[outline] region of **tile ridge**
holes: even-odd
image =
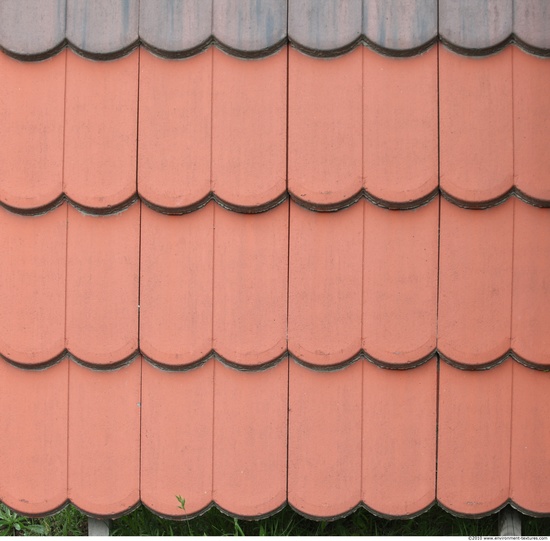
[[[153,507],[141,500],[140,504],[160,518],[171,520],[181,520],[182,518],[186,520],[190,520],[197,517],[202,515],[208,511],[213,508],[218,508],[214,501],[210,501],[206,506],[199,510],[191,513],[175,514],[172,515],[164,513],[159,512]]]
[[[214,500],[210,501],[207,505],[200,509],[191,513],[175,514],[160,513],[141,499],[130,507],[118,513],[106,515],[92,514],[81,506],[75,505],[69,497],[62,503],[43,513],[34,514],[24,510],[20,510],[13,506],[5,498],[1,501],[12,511],[33,518],[48,516],[59,512],[70,504],[73,505],[86,514],[98,518],[108,518],[115,519],[126,515],[132,512],[141,505],[148,509],[158,517],[168,519],[182,519],[189,520],[202,515],[211,509],[216,508],[225,515],[239,519],[260,519],[269,517],[276,514],[287,506],[305,518],[316,520],[333,520],[347,516],[362,508],[377,517],[388,519],[413,519],[423,514],[436,506],[455,517],[472,519],[487,517],[499,512],[508,505],[528,516],[536,518],[547,518],[550,514],[533,511],[518,504],[511,498],[506,499],[503,503],[488,511],[476,514],[468,514],[457,512],[437,499],[421,509],[406,515],[392,515],[380,512],[361,501],[345,512],[332,516],[317,516],[305,513],[287,499],[272,510],[260,515],[244,515],[226,510]]]
[[[288,43],[288,39],[286,36],[273,44],[257,50],[248,50],[235,48],[225,43],[214,36],[213,35],[211,43],[224,52],[237,58],[250,59],[262,58],[273,55],[283,48]]]
[[[534,45],[529,44],[528,42],[520,38],[517,34],[513,33],[511,37],[511,42],[517,46],[525,52],[536,56],[545,57],[550,57],[550,48],[539,47]]]
[[[361,508],[367,509],[364,503],[360,501],[350,509],[338,514],[334,515],[320,517],[307,513],[303,512],[300,508],[293,504],[289,501],[287,501],[287,505],[294,511],[303,517],[310,520],[319,520],[321,517],[323,521],[331,521],[344,518],[350,515],[356,511]]]
[[[446,38],[440,34],[436,39],[448,49],[462,56],[481,57],[496,54],[509,46],[514,45],[525,52],[536,56],[545,57],[550,57],[550,48],[540,47],[533,45],[522,39],[513,32],[510,35],[498,43],[483,48],[466,47],[456,43]]]
[[[285,37],[274,44],[257,50],[239,49],[226,44],[212,35],[199,43],[187,49],[171,50],[160,48],[149,42],[139,38],[123,48],[107,52],[96,52],[87,50],[76,45],[65,38],[53,48],[36,53],[24,54],[11,49],[0,43],[0,51],[17,60],[25,62],[36,62],[48,59],[58,54],[66,48],[72,50],[75,54],[88,59],[98,61],[110,61],[127,56],[139,47],[143,47],[156,56],[166,59],[182,59],[195,56],[203,52],[212,46],[236,58],[249,59],[259,59],[273,55],[287,45],[308,56],[319,58],[332,58],[344,55],[351,52],[357,47],[362,45],[381,55],[397,58],[417,56],[422,54],[438,43],[442,44],[448,49],[462,56],[481,57],[496,54],[512,44],[527,53],[541,57],[550,57],[550,48],[540,47],[530,44],[512,33],[508,37],[496,44],[482,48],[469,48],[455,43],[441,35],[431,38],[420,45],[405,49],[396,49],[383,46],[363,35],[356,38],[348,44],[332,49],[322,49],[309,47],[290,37]]]
[[[179,50],[170,50],[157,47],[151,43],[140,37],[140,45],[159,58],[170,59],[183,59],[195,56],[205,51],[216,42],[213,35],[210,35],[209,37],[191,48]]]
[[[359,202],[363,196],[363,189],[361,188],[357,193],[347,198],[337,202],[331,203],[318,203],[304,199],[304,198],[297,195],[289,190],[288,193],[291,200],[301,207],[302,207],[308,210],[320,212],[335,212],[352,206]]]
[[[0,502],[13,512],[19,515],[31,518],[42,518],[46,516],[50,516],[56,514],[64,509],[71,503],[68,498],[61,504],[56,506],[44,513],[33,513],[25,510],[21,510],[14,506],[10,505],[9,500],[9,493],[7,499],[5,494]]]
[[[363,187],[355,194],[345,199],[331,203],[319,203],[307,200],[288,190],[283,191],[280,195],[273,199],[256,205],[241,205],[225,200],[211,191],[200,199],[187,205],[173,207],[157,204],[138,193],[132,194],[129,198],[117,203],[100,207],[94,207],[82,204],[63,193],[48,203],[34,207],[17,207],[0,200],[0,206],[14,214],[25,216],[39,216],[54,210],[66,202],[83,214],[97,216],[107,216],[122,213],[137,203],[142,202],[153,211],[165,215],[180,215],[189,214],[201,209],[213,200],[219,206],[229,211],[241,214],[257,214],[267,212],[278,207],[288,199],[305,209],[315,212],[336,212],[350,207],[360,202],[363,198],[378,207],[391,210],[412,210],[427,205],[440,194],[450,203],[457,207],[468,209],[484,210],[495,207],[505,202],[512,196],[533,207],[542,208],[550,208],[550,200],[536,198],[514,186],[502,194],[492,199],[480,201],[466,200],[457,197],[440,187],[436,187],[425,195],[417,199],[405,201],[393,201],[373,195]]]
[[[266,370],[276,366],[287,358],[289,353],[285,350],[282,354],[271,360],[263,362],[258,364],[252,365],[247,365],[229,360],[227,358],[216,352],[215,351],[213,357],[222,364],[226,366],[242,372],[252,372],[250,371],[258,372]]]
[[[65,505],[70,504],[84,514],[91,518],[104,519],[104,518],[115,519],[125,516],[131,513],[137,509],[142,503],[140,499],[129,507],[120,512],[107,515],[101,515],[88,511],[80,505],[77,505],[70,497]]]
[[[398,363],[385,361],[374,357],[365,350],[362,350],[363,359],[381,368],[391,370],[406,370],[416,368],[421,366],[428,362],[432,359],[437,356],[438,353],[436,347],[432,351],[416,360],[404,363]]]
[[[20,207],[14,206],[9,204],[4,201],[0,200],[0,206],[1,206],[8,211],[14,214],[26,216],[37,216],[45,214],[56,209],[63,204],[67,200],[66,196],[62,193],[53,200],[46,204],[28,208],[24,207]]]
[[[435,506],[455,517],[473,519],[487,517],[499,512],[508,505],[525,515],[536,518],[544,518],[549,517],[550,513],[540,513],[521,506],[509,498],[501,504],[489,511],[477,514],[466,514],[458,512],[447,506],[437,499],[422,509],[407,515],[391,515],[380,512],[361,501],[350,509],[340,514],[328,517],[324,516],[317,516],[305,513],[287,499],[281,504],[269,512],[253,516],[234,513],[223,508],[214,499],[201,509],[191,513],[173,514],[161,513],[141,499],[129,508],[115,514],[105,515],[92,514],[80,506],[74,504],[69,497],[61,504],[56,506],[44,513],[32,514],[27,511],[19,510],[2,499],[3,504],[14,512],[33,518],[38,518],[54,514],[62,510],[70,504],[74,506],[84,513],[93,517],[102,519],[106,518],[115,519],[129,514],[141,505],[159,517],[166,519],[182,519],[189,520],[202,515],[214,507],[227,516],[239,519],[262,519],[275,515],[287,506],[300,515],[308,519],[329,521],[346,517],[361,508],[377,517],[387,519],[413,519],[427,512]]]
[[[276,366],[287,359],[289,355],[287,349],[281,354],[267,361],[256,364],[246,364],[233,361],[212,350],[195,360],[183,363],[175,364],[164,362],[153,358],[140,350],[139,353],[148,363],[160,370],[171,372],[183,372],[193,370],[202,366],[212,359],[230,368],[243,372],[259,372],[267,370]]]
[[[428,204],[439,195],[440,191],[439,187],[436,185],[430,192],[416,199],[405,201],[393,201],[379,197],[374,195],[364,188],[363,189],[363,197],[371,203],[378,207],[393,210],[412,210],[424,206]]]
[[[511,348],[498,357],[490,361],[477,364],[470,364],[455,359],[438,350],[438,355],[445,363],[454,368],[467,371],[477,371],[488,370],[500,365],[508,359],[513,357]]]
[[[76,45],[69,40],[67,40],[67,47],[71,49],[75,53],[80,56],[91,60],[104,61],[108,61],[113,60],[127,56],[139,47],[142,41],[139,38],[129,44],[117,50],[106,52],[96,52],[87,50]]]
[[[501,195],[493,199],[481,201],[467,201],[456,197],[440,187],[436,186],[426,194],[416,199],[404,201],[394,201],[376,196],[362,187],[357,193],[347,198],[331,203],[320,203],[300,197],[291,190],[285,190],[277,197],[267,202],[256,205],[241,205],[230,202],[218,196],[213,192],[209,192],[206,196],[194,203],[174,208],[158,205],[140,195],[137,196],[151,209],[162,214],[176,215],[187,214],[204,207],[209,201],[214,201],[221,207],[232,212],[247,214],[254,214],[266,212],[275,208],[290,198],[293,202],[305,209],[315,212],[336,212],[350,207],[360,202],[363,198],[378,207],[391,210],[413,210],[431,203],[438,195],[442,195],[445,199],[455,206],[467,209],[487,209],[500,205],[513,196],[534,207],[550,208],[550,200],[546,200],[532,197],[515,187],[511,188]],[[93,209],[92,214],[100,214]]]
[[[514,186],[507,190],[502,194],[491,199],[478,201],[472,200],[465,200],[455,196],[446,190],[440,187],[439,190],[442,196],[450,203],[457,207],[468,209],[472,209],[483,210],[495,207],[507,201],[514,193]]]
[[[211,505],[225,515],[238,519],[251,520],[249,519],[259,520],[271,517],[282,510],[287,504],[286,498],[281,505],[280,503],[277,507],[270,511],[256,515],[246,515],[233,512],[229,511],[214,500]],[[193,516],[197,516],[196,512]]]
[[[87,361],[80,358],[75,355],[69,350],[67,356],[77,364],[83,367],[97,371],[113,371],[122,368],[131,364],[140,357],[140,351],[138,349],[133,352],[124,358],[107,364],[105,363],[96,363]]]
[[[527,508],[520,505],[515,502],[513,498],[509,498],[507,502],[508,505],[525,515],[536,518],[546,518],[550,516],[550,513],[544,513],[532,511]]]
[[[463,56],[471,56],[475,57],[492,55],[499,52],[509,45],[515,43],[514,35],[512,33],[501,41],[486,47],[474,48],[476,47],[468,47],[455,43],[443,35],[439,34],[439,41],[448,49]]]
[[[285,190],[277,197],[271,200],[258,205],[248,206],[232,203],[218,196],[213,192],[211,198],[221,207],[230,211],[245,214],[254,214],[268,211],[277,207],[286,201],[290,194]]]
[[[510,351],[510,357],[520,364],[530,369],[540,371],[546,372],[550,371],[550,365],[546,364],[538,363],[534,361],[531,361],[523,357],[517,353],[512,349]]]
[[[28,54],[20,53],[9,48],[0,43],[0,52],[1,52],[14,59],[25,62],[36,62],[48,59],[60,53],[69,45],[66,37],[55,46],[46,50],[35,53]]]
[[[163,205],[159,205],[151,201],[142,195],[138,193],[138,197],[142,203],[155,212],[167,215],[181,215],[188,214],[201,209],[207,205],[214,197],[213,191],[209,191],[205,196],[193,203],[187,205],[176,207],[167,207]]]
[[[441,502],[442,501],[437,500],[436,504],[443,510],[456,517],[461,518],[476,519],[486,517],[494,514],[499,512],[505,507],[512,504],[511,499],[506,499],[503,503],[492,509],[488,511],[481,513],[467,514],[458,512],[447,506]]]
[[[363,35],[361,39],[362,44],[373,51],[382,55],[396,58],[409,57],[420,55],[426,52],[440,41],[439,36],[435,35],[420,45],[404,49],[397,49],[383,46]]]
[[[76,356],[68,349],[64,349],[51,358],[30,363],[15,359],[0,352],[0,359],[11,365],[24,370],[32,371],[46,369],[57,364],[67,358],[82,366],[93,370],[106,371],[115,370],[131,364],[135,359],[141,357],[152,366],[160,370],[171,372],[183,372],[193,370],[202,366],[212,359],[226,366],[241,372],[260,372],[274,367],[289,358],[301,366],[317,372],[329,372],[344,369],[358,361],[364,360],[383,369],[392,370],[408,370],[420,367],[434,358],[438,357],[451,367],[466,371],[481,371],[493,369],[510,359],[532,370],[550,372],[550,365],[536,362],[525,358],[510,349],[498,357],[490,361],[478,364],[471,364],[451,358],[439,350],[435,349],[418,359],[405,363],[390,362],[375,358],[363,349],[346,359],[329,365],[319,365],[302,358],[288,350],[267,361],[256,364],[246,364],[234,361],[223,356],[213,350],[194,360],[182,363],[169,363],[153,358],[139,348],[125,357],[108,364],[104,363],[91,362]]]
[[[439,504],[435,498],[431,503],[419,510],[409,514],[401,515],[392,515],[378,511],[374,508],[370,506],[363,502],[361,502],[360,506],[367,511],[373,515],[377,517],[389,520],[402,519],[413,519],[418,517],[428,511],[435,506]]]
[[[514,185],[513,193],[517,199],[521,201],[534,207],[545,208],[550,208],[550,200],[541,199],[536,197],[531,196]]]
[[[14,206],[0,200],[0,205],[8,211],[14,214],[26,216],[37,216],[45,214],[56,209],[65,202],[69,203],[73,208],[86,215],[103,216],[118,214],[141,202],[153,211],[165,215],[180,215],[189,214],[203,208],[211,201],[216,202],[218,206],[235,213],[244,214],[257,214],[267,212],[278,207],[289,198],[298,205],[308,210],[316,212],[334,212],[348,208],[359,202],[363,198],[378,207],[393,210],[411,210],[424,206],[432,201],[440,193],[437,187],[424,196],[414,200],[394,202],[374,196],[362,188],[355,195],[337,202],[325,204],[312,202],[295,195],[292,191],[284,191],[274,199],[255,205],[241,205],[230,202],[210,192],[200,199],[187,205],[173,207],[157,204],[136,192],[124,201],[114,204],[101,207],[94,207],[82,204],[63,193],[47,204],[28,208]],[[444,193],[442,194],[453,204],[466,208],[488,208],[506,201],[504,199],[495,203],[464,203]],[[539,200],[522,193],[518,198],[533,206],[540,207],[550,207],[550,201]]]
[[[147,362],[152,366],[160,370],[168,372],[185,372],[199,368],[206,364],[209,360],[217,358],[213,349],[203,356],[196,360],[188,363],[175,365],[161,362],[154,359],[140,350],[140,354],[146,362]]]
[[[289,358],[301,366],[319,372],[328,372],[344,369],[358,361],[363,360],[387,370],[409,370],[420,367],[430,361],[435,357],[441,358],[445,363],[454,368],[466,371],[480,371],[493,369],[510,359],[530,369],[545,372],[550,371],[550,366],[525,359],[510,349],[500,356],[490,361],[474,365],[453,359],[435,348],[427,354],[413,361],[402,363],[390,362],[375,358],[362,349],[347,359],[328,365],[315,364],[287,350],[272,359],[256,364],[247,364],[226,358],[213,349],[204,355],[194,360],[180,363],[169,363],[155,358],[139,349],[125,358],[109,364],[105,364],[90,362],[77,357],[68,350],[65,350],[52,359],[31,364],[13,360],[0,352],[0,358],[13,365],[25,369],[32,370],[46,368],[55,364],[67,356],[80,365],[97,370],[111,370],[130,364],[136,357],[140,356],[157,369],[170,372],[183,372],[193,370],[202,366],[212,359],[230,368],[243,372],[260,372],[274,367]]]
[[[344,45],[331,49],[323,49],[310,47],[301,43],[290,36],[288,36],[287,41],[290,46],[308,56],[322,58],[332,58],[346,54],[352,51],[363,42],[362,36],[359,36],[350,42]]]
[[[9,364],[20,369],[31,371],[35,371],[44,370],[51,367],[56,365],[65,359],[69,357],[69,352],[65,347],[61,352],[57,354],[53,357],[49,359],[35,362],[34,363],[22,362],[12,358],[1,352],[0,353],[0,359]]]
[[[363,351],[359,350],[358,352],[347,359],[328,365],[321,365],[309,362],[293,353],[293,352],[289,350],[288,353],[290,359],[291,359],[299,365],[312,370],[319,372],[330,372],[343,369],[355,363],[363,358]]]
[[[118,214],[128,209],[139,202],[139,196],[135,193],[128,198],[118,203],[112,205],[108,205],[104,207],[92,207],[84,205],[65,195],[66,200],[71,204],[71,206],[83,214],[98,216]]]
[[[6,210],[13,214],[24,216],[38,216],[43,215],[55,210],[67,201],[73,208],[86,215],[103,216],[118,214],[130,208],[141,200],[136,193],[129,198],[119,203],[102,207],[90,207],[79,203],[65,194],[62,193],[52,201],[43,205],[32,207],[19,207],[8,204],[4,201],[0,200],[0,205]]]

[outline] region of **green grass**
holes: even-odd
[[[53,516],[40,519],[32,519],[20,516],[10,510],[2,504],[0,504],[0,535],[5,536],[11,536],[18,535],[25,536],[62,536],[87,535],[87,517],[70,505],[62,511]]]
[[[169,536],[207,535],[250,536],[285,536],[289,535],[316,536],[364,535],[399,536],[415,535],[426,536],[437,535],[444,536],[459,535],[463,536],[482,535],[495,536],[498,532],[497,514],[480,519],[463,519],[455,517],[436,506],[415,519],[397,520],[388,520],[376,517],[362,508],[344,518],[328,522],[309,520],[287,507],[274,516],[256,521],[249,521],[230,517],[213,508],[201,516],[188,521],[178,521],[162,519],[142,506],[126,516],[112,521],[110,534],[115,536],[144,535]],[[19,516],[0,503],[0,535],[70,536],[87,534],[87,517],[70,505],[54,516],[41,519],[30,519]],[[550,535],[550,518],[535,519],[528,517],[522,517],[522,535]],[[183,499],[179,504],[184,505]]]

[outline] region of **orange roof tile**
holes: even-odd
[[[5,413],[1,416],[0,425],[3,435],[0,441],[0,465],[4,473],[0,480],[0,493],[1,501],[20,513],[28,515],[44,515],[61,508],[67,502],[68,420],[68,373],[70,361],[64,360],[46,370],[29,370],[24,372],[4,361],[0,362],[0,408]]]
[[[211,193],[211,146],[212,124],[211,119],[212,97],[212,48],[202,54],[179,62],[158,58],[144,50],[140,51],[139,70],[139,105],[137,182],[140,198],[153,208],[160,208],[166,211],[175,212],[179,209],[197,208]]]
[[[431,506],[436,496],[436,472],[434,466],[436,454],[438,368],[437,359],[432,360],[413,370],[386,370],[367,362],[363,362],[362,449],[362,500],[367,508],[378,514],[390,517],[415,515]]]
[[[361,351],[362,274],[363,208],[366,203],[362,201],[338,213],[316,213],[292,203],[290,215],[289,262],[288,348],[296,359],[311,367],[333,367],[354,360]]]
[[[550,327],[550,234],[550,212],[546,209],[539,209],[518,201],[515,206],[514,223],[514,248],[511,344],[516,358],[526,364],[546,367],[550,365],[550,333],[547,332]]]
[[[149,1],[4,0],[0,5],[0,152],[0,411],[0,500],[24,515],[44,515],[72,502],[92,516],[119,516],[142,502],[161,516],[194,516],[214,504],[234,515],[254,518],[273,513],[288,503],[307,517],[330,518],[346,514],[361,505],[385,517],[412,517],[436,503],[454,513],[481,517],[509,503],[531,515],[550,515],[548,440],[550,343],[550,212],[549,137],[550,10],[543,1],[352,0],[340,11],[335,0]]]
[[[81,208],[106,209],[123,205],[135,198],[136,186],[136,174],[138,71],[139,52],[135,52],[115,63],[99,63],[83,59],[72,53],[67,53],[66,98],[65,103],[64,190],[68,198]]]
[[[288,203],[284,203],[271,211],[257,215],[233,213],[218,206],[214,207],[213,334],[213,347],[219,356],[228,362],[243,367],[260,366],[280,359],[287,351],[287,284],[288,262]]]
[[[86,215],[69,206],[67,242],[66,317],[66,347],[73,357],[88,365],[116,365],[129,359],[136,353],[138,346],[138,306],[140,205],[136,204],[121,213],[103,217]]]
[[[514,178],[517,189],[521,193],[521,197],[538,205],[542,202],[550,200],[550,186],[547,175],[550,168],[550,155],[546,143],[550,136],[550,119],[547,113],[550,108],[550,95],[547,91],[550,84],[550,71],[546,60],[525,53],[514,47],[513,52],[514,140]]]
[[[472,59],[440,48],[439,68],[440,132],[440,187],[446,196],[462,206],[477,206],[501,199],[507,195],[513,185],[513,119],[512,96],[512,48],[508,48],[494,56]]]
[[[273,513],[286,503],[287,483],[287,428],[289,375],[288,360],[286,359],[275,367],[265,372],[240,372],[221,364],[216,364],[214,368],[213,473],[213,499],[220,508],[237,516],[258,517]]]
[[[432,356],[436,347],[438,253],[439,197],[428,204],[411,211],[397,211],[379,208],[369,203],[364,204],[363,288],[362,329],[362,345],[365,356],[378,364],[398,366],[414,365],[423,362]]]
[[[213,496],[213,443],[214,369],[215,361],[211,360],[199,368],[183,372],[161,370],[144,361],[142,365],[141,403],[141,453],[140,486],[141,501],[157,513],[164,516],[180,516],[187,514],[191,516],[209,507]],[[175,495],[186,499],[185,510],[181,509]]]
[[[69,364],[68,472],[68,497],[73,504],[93,516],[118,515],[126,512],[139,502],[140,455],[141,359],[137,358],[131,365],[112,371],[91,370],[75,363]]]
[[[289,378],[288,461],[288,503],[305,515],[313,517],[333,517],[346,514],[361,503],[361,473],[362,393],[363,367],[360,361],[344,369],[330,372],[313,370],[294,363],[290,364]]]
[[[293,49],[289,49],[288,116],[288,188],[294,199],[308,208],[342,208],[342,202],[353,201],[362,188],[362,120],[360,112],[362,108],[362,49],[358,48],[353,52],[335,59],[323,60],[308,57]]]
[[[0,243],[3,255],[0,260],[0,354],[12,362],[22,366],[40,366],[59,359],[65,353],[66,269],[67,239],[67,203],[41,216],[21,216],[0,208]]]
[[[0,54],[0,112],[3,128],[0,132],[0,201],[3,206],[14,209],[31,211],[50,206],[59,199],[63,191],[63,153],[65,90],[65,69],[67,53],[64,51],[57,56],[40,63],[30,64],[14,60],[4,54]]]
[[[441,198],[438,330],[438,349],[447,360],[461,365],[486,366],[496,363],[507,356],[510,346],[512,279],[513,217],[515,199],[511,199],[500,205],[483,211],[460,208]]]
[[[213,56],[212,125],[212,189],[218,201],[224,206],[234,209],[265,206],[278,202],[286,196],[286,115],[287,93],[287,53],[283,51],[261,61],[252,62],[234,58],[214,48]]]
[[[510,456],[512,396],[512,377],[513,361],[508,360],[502,364],[489,370],[479,371],[458,370],[445,363],[440,363],[438,437],[437,498],[440,505],[458,514],[480,516],[504,506],[510,496]]]
[[[168,216],[154,211],[142,204],[140,247],[141,252],[140,273],[140,326],[139,333],[141,353],[149,360],[170,367],[189,366],[202,360],[212,352],[213,291],[214,203],[209,203],[205,208],[180,216]]]
[[[549,422],[550,418],[550,408],[548,399],[550,388],[550,373],[537,371],[522,366],[514,362],[513,369],[512,421],[510,484],[510,497],[516,507],[531,515],[548,515],[548,509],[550,502],[548,491],[548,484],[550,480],[546,450],[548,449],[550,430]]]
[[[386,57],[367,49],[363,50],[363,185],[367,195],[376,203],[382,203],[386,206],[415,206],[433,196],[438,186],[438,51],[435,47],[422,55],[408,59]]]

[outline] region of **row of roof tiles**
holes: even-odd
[[[130,365],[114,372],[98,372],[64,361],[45,371],[24,372],[0,361],[0,410],[10,414],[0,416],[0,496],[4,503],[26,515],[50,514],[69,500],[91,515],[116,516],[129,511],[140,501],[163,516],[191,517],[215,503],[231,514],[255,518],[278,511],[287,501],[303,514],[323,519],[345,514],[362,504],[375,513],[388,516],[415,516],[435,502],[457,514],[481,517],[510,502],[530,515],[548,514],[550,473],[547,448],[550,443],[550,372],[535,372],[509,360],[493,370],[478,372],[457,370],[435,359],[412,371],[385,370],[363,361],[334,373],[313,372],[287,359],[267,371],[242,373],[212,361],[190,372],[172,373],[159,370],[138,358]],[[186,498],[185,511],[179,507],[176,495]]]
[[[487,54],[512,41],[537,54],[550,55],[550,36],[546,30],[550,22],[550,7],[545,0],[348,0],[270,0],[140,0],[3,0],[0,4],[0,46],[11,55],[34,61],[54,54],[68,43],[81,54],[100,59],[124,55],[141,43],[163,56],[178,57],[193,55],[214,41],[230,53],[242,56],[254,56],[270,54],[288,41],[309,54],[332,55],[351,49],[361,41],[392,55],[416,54],[433,44],[438,37],[451,47],[465,54]]]
[[[550,238],[550,212],[513,199],[486,211],[462,209],[439,198],[413,211],[384,210],[365,201],[336,213],[315,213],[288,202],[260,215],[232,213],[212,203],[195,212],[180,216],[161,215],[138,203],[113,216],[88,216],[65,204],[51,212],[37,217],[19,216],[0,208],[0,244],[4,247],[0,265],[0,354],[20,367],[40,367],[57,361],[68,352],[79,362],[98,368],[112,368],[132,359],[139,351],[155,364],[174,370],[191,368],[214,356],[233,366],[254,370],[278,363],[289,352],[301,363],[320,370],[342,367],[363,356],[385,367],[411,368],[429,360],[437,350],[448,362],[470,369],[489,368],[512,354],[518,361],[538,369],[550,366],[549,304]]]
[[[406,59],[389,58],[362,47],[331,61],[308,57],[290,48],[258,62],[235,59],[214,48],[185,61],[162,60],[141,49],[125,58],[109,63],[93,62],[66,51],[44,62],[27,64],[0,53],[0,112],[4,128],[0,133],[0,203],[15,212],[40,213],[55,207],[66,196],[74,205],[92,213],[113,213],[140,198],[152,208],[165,213],[183,213],[198,209],[213,198],[228,209],[256,213],[278,205],[289,196],[311,210],[334,210],[351,205],[363,196],[387,208],[415,208],[429,201],[439,192],[460,207],[486,207],[502,202],[513,193],[537,206],[550,206],[550,155],[546,150],[550,131],[550,61],[527,54],[513,46],[489,57],[469,60],[438,46],[422,55]]]

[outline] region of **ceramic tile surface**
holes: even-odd
[[[192,517],[215,505],[233,516],[253,518],[274,514],[287,503],[305,516],[323,519],[344,516],[360,506],[384,517],[412,517],[437,504],[455,514],[477,517],[495,512],[508,503],[533,516],[549,516],[550,318],[550,9],[544,0],[349,0],[240,0],[0,0],[0,364],[0,501],[20,513],[36,517],[55,512],[70,502],[92,516],[116,518],[142,503],[163,517]]]

